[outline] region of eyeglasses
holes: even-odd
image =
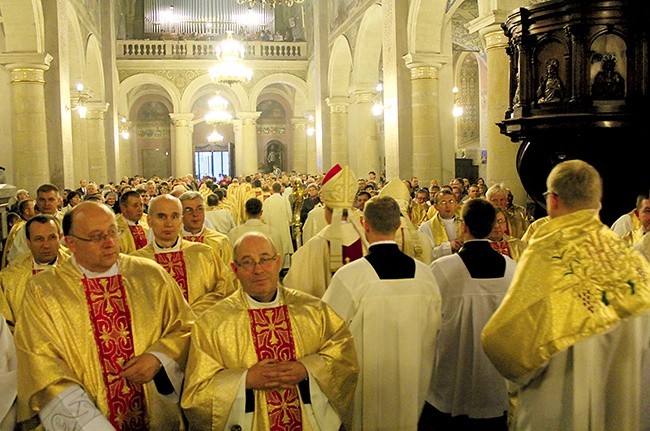
[[[447,204],[451,205],[457,202],[456,201],[455,199],[451,199],[447,200],[442,200],[436,203],[439,205],[447,205]]]
[[[261,257],[257,262],[253,259],[245,259],[241,262],[234,261],[235,265],[247,271],[251,271],[254,270],[255,266],[259,264],[260,267],[265,270],[271,269],[276,260],[278,255],[276,254],[270,257]]]
[[[547,191],[543,193],[543,197],[546,199],[549,195],[553,195],[557,196],[558,195],[554,192],[550,191]]]
[[[105,233],[93,233],[87,238],[80,237],[71,233],[67,235],[77,239],[85,242],[98,243],[103,243],[107,238],[113,239],[117,239],[122,232],[119,228],[114,230],[112,229]]]

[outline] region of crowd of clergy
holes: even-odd
[[[346,166],[336,165],[323,175],[260,173],[244,177],[147,179],[137,176],[105,185],[82,180],[77,190],[59,190],[53,183],[40,185],[33,200],[28,191],[19,189],[8,220],[12,225],[2,251],[0,285],[0,430],[360,430],[496,430],[636,431],[650,429],[650,353],[650,234],[650,197],[646,190],[610,228],[599,220],[603,183],[597,171],[585,162],[574,160],[558,164],[547,178],[546,216],[534,220],[529,209],[515,204],[507,185],[456,178],[447,185],[433,180],[424,188],[417,179],[384,181],[373,172],[360,179]]]

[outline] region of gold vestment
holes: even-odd
[[[198,319],[192,334],[191,354],[187,364],[182,405],[192,429],[224,429],[244,372],[258,361],[251,333],[248,298],[242,289],[209,310]],[[357,359],[351,334],[342,320],[324,303],[306,294],[280,286],[278,293],[287,307],[291,321],[297,358],[308,370],[310,377],[310,385],[317,384],[348,429],[351,424],[352,405],[358,371]],[[253,423],[253,430],[269,430],[264,391],[254,390],[255,407]],[[303,407],[302,418],[308,417]]]
[[[223,262],[209,246],[179,239],[186,269],[188,292],[188,302],[195,313],[199,314],[225,297],[229,295],[235,290],[229,270]],[[147,258],[156,261],[154,245],[150,244],[131,255]]]
[[[14,331],[17,316],[21,306],[27,285],[34,275],[33,270],[33,260],[32,253],[28,252],[20,256],[13,261],[11,265],[0,272],[0,288],[6,300],[6,309],[0,305],[0,311],[4,316],[12,331]],[[66,249],[60,248],[58,254],[56,262],[51,267],[59,265],[70,257]]]
[[[80,385],[104,416],[109,416],[102,371],[82,280],[84,276],[71,258],[57,267],[42,273],[30,281],[19,315],[19,324],[16,329],[16,348],[20,366],[18,370],[18,398],[19,422],[31,418],[60,393],[72,385]],[[183,299],[175,281],[158,265],[145,259],[120,254],[118,262],[130,308],[133,332],[134,352],[136,356],[149,352],[159,352],[169,357],[184,369],[187,357],[191,321],[194,315]],[[160,395],[152,381],[144,385],[146,402],[151,429],[177,431],[184,428],[179,405]],[[106,298],[106,306],[110,306],[110,298]]]
[[[606,226],[602,224],[596,210],[583,210],[552,219],[536,231],[520,259],[511,285],[502,303],[485,327],[482,336],[484,350],[499,372],[511,381],[539,368],[553,355],[592,335],[604,332],[622,319],[638,314],[650,307],[650,264],[637,252],[626,244]]]

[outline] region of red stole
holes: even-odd
[[[348,246],[343,245],[342,248],[343,265],[359,259],[363,256],[363,248],[362,243],[360,238],[353,243]]]
[[[183,239],[193,242],[204,243],[204,236],[202,235],[197,235],[195,236],[184,236]]]
[[[129,228],[135,243],[136,250],[139,250],[147,245],[147,238],[143,228],[139,225],[129,225]]]
[[[137,385],[119,376],[123,365],[135,356],[131,315],[124,286],[120,275],[88,279],[84,276],[83,281],[93,331],[99,355],[99,361],[101,365],[109,410],[109,420],[114,427],[119,430],[147,430],[149,426],[144,389],[143,385]]]
[[[175,280],[180,287],[184,297],[189,303],[189,296],[187,274],[186,265],[184,260],[183,251],[178,251],[174,252],[154,253],[156,262],[162,266]]]
[[[503,255],[510,257],[512,257],[510,253],[509,246],[507,242],[508,241],[502,240],[497,242],[493,241],[489,241],[493,249]]]
[[[287,305],[277,307],[261,309],[249,309],[252,336],[258,360],[273,359],[280,361],[296,361],[295,345]],[[297,387],[286,389],[278,389],[265,391],[270,431],[302,431],[301,405]]]

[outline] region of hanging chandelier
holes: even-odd
[[[237,83],[241,83],[250,81],[252,77],[253,71],[240,62],[244,59],[245,48],[241,43],[233,38],[233,31],[227,31],[227,37],[215,49],[217,57],[220,62],[209,70],[210,78],[216,83],[231,85]]]
[[[213,130],[213,132],[207,136],[207,139],[209,143],[218,143],[223,141],[224,137],[219,133],[215,130]]]
[[[231,122],[233,118],[232,114],[228,110],[228,100],[218,94],[212,98],[208,102],[209,109],[204,118],[205,122],[209,124],[214,126],[218,124],[223,124]]]
[[[273,8],[279,5],[285,5],[289,8],[295,4],[300,4],[304,2],[304,0],[237,0],[237,3],[241,5],[241,4],[248,3],[249,7],[255,6],[259,1],[263,6],[268,5]]]

